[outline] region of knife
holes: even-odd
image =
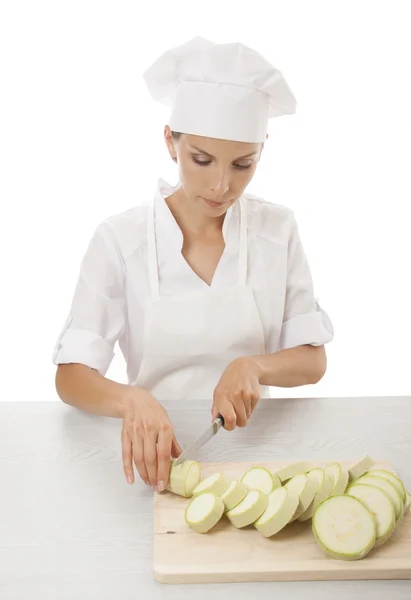
[[[176,466],[187,460],[195,460],[196,455],[200,448],[214,436],[224,424],[224,419],[220,413],[212,423],[206,430],[195,442],[182,452],[182,454],[174,461],[173,465]]]

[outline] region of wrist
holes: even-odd
[[[265,374],[264,362],[262,361],[260,356],[246,356],[248,357],[243,357],[236,360],[243,366],[244,370],[245,368],[249,373],[250,371],[257,377],[259,384],[261,381],[264,378]]]
[[[122,418],[133,409],[134,406],[141,403],[143,399],[149,395],[148,391],[131,386],[127,385],[125,390],[120,394],[118,401],[118,406],[119,416]]]

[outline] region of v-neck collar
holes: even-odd
[[[218,263],[210,285],[197,275],[187,262],[182,254],[183,242],[184,241],[182,232],[166,201],[167,197],[177,191],[181,186],[180,182],[173,186],[164,180],[159,178],[155,202],[155,230],[157,231],[158,239],[166,240],[167,254],[167,258],[174,256],[175,260],[182,261],[187,276],[205,289],[212,289],[226,285],[228,282],[224,281],[225,278],[220,276],[224,269],[227,260],[231,260],[233,241],[237,240],[236,230],[239,235],[239,228],[232,226],[234,221],[236,224],[239,220],[237,202],[227,210],[223,224],[222,232],[225,245],[223,253]],[[159,244],[164,248],[164,243]],[[235,252],[236,258],[239,254]]]

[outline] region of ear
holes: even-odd
[[[170,155],[172,159],[176,162],[177,162],[177,154],[174,143],[170,127],[167,124],[164,128],[164,138]]]

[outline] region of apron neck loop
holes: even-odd
[[[238,265],[239,271],[238,284],[241,286],[246,285],[247,275],[247,219],[246,200],[243,195],[239,200],[240,212],[240,229],[239,252],[239,261]]]
[[[158,261],[156,240],[155,227],[155,215],[154,200],[153,198],[149,204],[147,219],[147,245],[148,267],[148,271],[150,291],[153,300],[157,300],[160,299],[158,269]]]

